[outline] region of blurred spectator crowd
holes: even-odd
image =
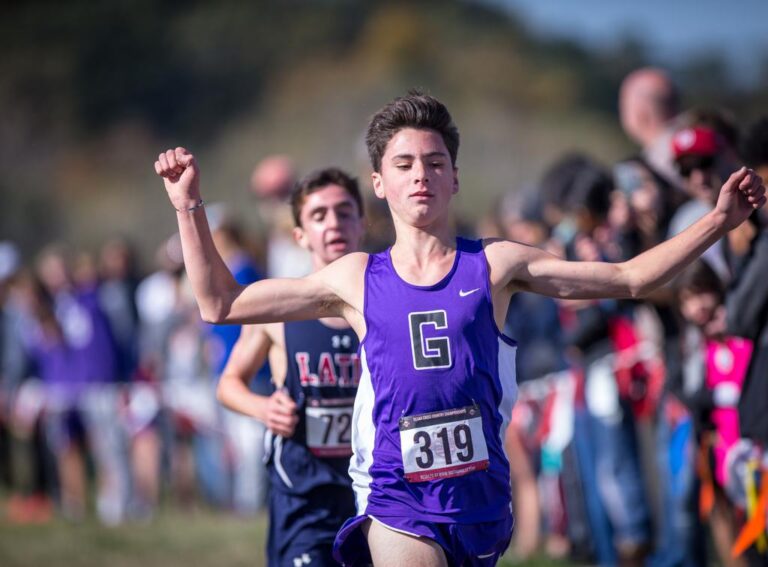
[[[522,560],[537,552],[604,565],[706,565],[713,556],[724,565],[765,565],[768,557],[768,237],[766,213],[760,210],[662,290],[642,300],[560,301],[519,292],[511,299],[504,331],[518,341],[519,397],[507,435],[517,523],[511,554]],[[11,521],[38,522],[57,514],[74,521],[84,518],[92,501],[98,519],[108,525],[151,518],[161,501],[183,506],[205,504],[244,516],[259,512],[267,490],[262,462],[264,425],[227,411],[215,403],[215,382],[239,333],[239,326],[213,327],[202,323],[186,279],[177,236],[158,247],[153,274],[138,274],[129,242],[110,239],[95,256],[54,243],[25,263],[11,242],[0,243],[0,478],[8,492],[7,515]],[[620,124],[639,152],[612,165],[581,152],[557,158],[534,187],[509,190],[470,232],[479,237],[506,237],[572,260],[624,261],[679,232],[713,208],[722,183],[744,164],[768,179],[768,116],[742,127],[726,109],[680,109],[680,95],[666,72],[646,67],[627,76],[619,93]],[[250,180],[269,234],[258,252],[228,210],[207,206],[217,249],[241,284],[269,276],[294,277],[308,273],[308,258],[293,245],[286,197],[295,176],[289,158],[277,155],[261,162]],[[390,237],[385,210],[370,208],[368,250],[382,249]],[[267,366],[254,377],[252,388],[264,394],[271,390]]]

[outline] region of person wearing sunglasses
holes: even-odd
[[[724,180],[733,172],[739,169],[739,164],[732,159],[721,136],[712,128],[700,124],[678,130],[673,136],[671,144],[677,170],[683,180],[683,187],[690,199],[677,209],[670,222],[668,238],[678,234],[714,208],[719,190]],[[727,244],[721,241],[712,246],[702,257],[724,281],[728,281],[732,275],[727,258]]]

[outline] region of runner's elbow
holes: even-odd
[[[221,324],[225,322],[225,318],[221,312],[214,309],[208,309],[200,306],[199,310],[201,319],[206,323],[213,324]]]
[[[222,380],[220,380],[215,392],[215,396],[217,401],[221,404],[225,404],[226,395]]]
[[[227,381],[223,375],[217,386],[215,394],[216,398],[218,402],[226,407],[229,407],[227,403],[228,398],[228,394]]]
[[[220,378],[215,393],[216,400],[227,409],[234,410],[233,404],[233,400],[237,398],[237,392],[233,380],[237,380],[236,376],[228,373],[225,371]]]
[[[631,287],[628,291],[628,295],[627,299],[639,300],[644,298],[648,296],[651,292],[653,288],[647,288],[643,286],[639,286],[635,287]]]
[[[230,312],[229,306],[220,301],[199,301],[198,306],[201,319],[206,323],[219,325],[227,323]]]
[[[246,286],[242,286],[233,281],[231,286],[219,287],[200,293],[195,294],[200,315],[204,322],[212,324],[228,324],[232,323],[233,313],[233,309],[238,298]]]
[[[646,298],[658,287],[657,283],[641,275],[632,281],[628,287],[627,299],[640,300]]]
[[[630,299],[641,299],[649,295],[657,286],[648,278],[646,273],[642,270],[637,269],[631,264],[625,263],[620,266],[624,283],[622,287],[625,291],[621,294]]]

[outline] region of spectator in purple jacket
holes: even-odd
[[[86,480],[85,455],[87,449],[93,455],[98,483],[96,505],[100,520],[108,524],[120,523],[124,518],[128,495],[127,462],[125,442],[117,420],[117,362],[115,342],[107,320],[99,305],[97,282],[87,277],[80,278],[80,286],[73,282],[66,253],[62,248],[50,247],[42,252],[37,261],[37,272],[47,296],[39,302],[38,323],[33,342],[33,352],[47,392],[47,419],[46,428],[49,442],[55,454],[61,486],[61,506],[66,518],[79,519],[84,515],[86,507]]]

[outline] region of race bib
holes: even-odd
[[[489,464],[487,448],[482,426],[482,419],[478,405],[474,405],[462,408],[440,411],[419,415],[401,417],[399,421],[401,448],[406,480],[410,482],[421,482],[462,476],[478,470],[488,469]]]
[[[309,398],[305,409],[306,421],[306,435],[307,445],[311,453],[318,457],[348,457],[352,455],[351,442],[351,427],[354,398],[341,398],[333,399]]]

